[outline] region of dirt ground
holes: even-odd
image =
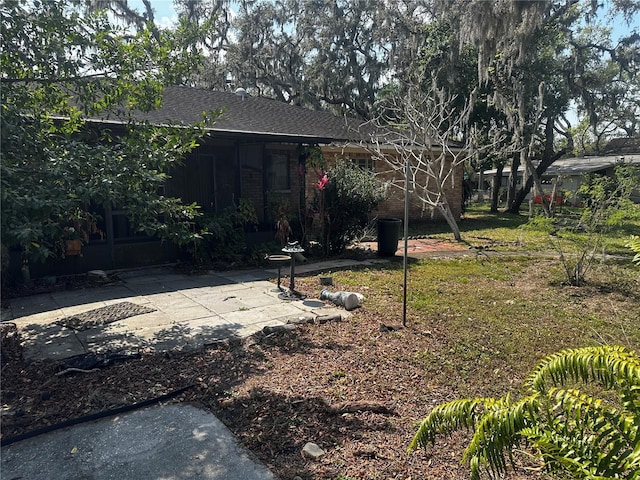
[[[86,373],[58,375],[66,366],[54,362],[25,364],[22,360],[19,337],[10,322],[2,325],[2,440],[72,419],[159,397],[186,386],[191,387],[169,401],[186,402],[210,410],[263,462],[281,479],[468,479],[468,470],[460,461],[466,435],[462,434],[437,442],[434,449],[407,454],[407,449],[418,423],[436,404],[456,398],[453,392],[425,377],[420,363],[413,360],[421,352],[438,349],[443,334],[437,324],[427,330],[410,326],[403,328],[385,319],[397,319],[400,306],[389,301],[387,311],[359,309],[346,321],[301,326],[293,332],[257,336],[235,345],[218,345],[197,353],[178,355],[156,355],[144,352],[139,357]],[[306,458],[300,453],[307,442],[317,443],[326,453],[319,461]],[[299,291],[313,295],[317,289],[317,278],[301,277],[297,281]],[[528,470],[525,456],[516,460],[521,468],[513,479],[537,478],[535,473]]]
[[[371,479],[410,478],[457,479],[469,476],[466,468],[460,464],[463,435],[439,442],[433,451],[407,454],[407,448],[419,420],[436,404],[454,398],[450,392],[424,378],[420,367],[407,360],[407,348],[415,352],[438,340],[436,335],[412,329],[382,333],[379,320],[358,314],[352,321],[303,326],[295,332],[256,338],[235,346],[222,346],[186,356],[147,355],[93,372],[56,376],[63,366],[55,363],[24,364],[20,358],[19,340],[11,328],[3,327],[2,405],[2,439],[78,417],[150,399],[189,385],[193,387],[171,401],[187,402],[211,411],[281,479]],[[318,461],[305,459],[300,453],[307,442],[314,442],[328,453]]]

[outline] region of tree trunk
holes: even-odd
[[[546,199],[544,190],[539,176],[532,162],[529,153],[525,157],[525,161],[526,167],[530,174],[529,178],[531,179],[535,187],[534,194],[539,194],[541,198],[541,204],[543,207],[546,217],[550,217],[550,211],[548,203]]]
[[[554,119],[549,116],[545,130],[546,140],[543,158],[538,167],[532,170],[538,179],[544,174],[550,165],[563,156],[567,151],[567,147],[553,154],[552,143],[550,139],[553,135],[553,125]],[[516,195],[512,204],[508,206],[507,211],[514,214],[519,214],[521,206],[526,197],[531,190],[534,183],[534,174],[530,174],[526,181]],[[530,158],[526,159],[530,164]],[[542,192],[543,198],[544,203],[544,196]]]
[[[520,213],[520,209],[523,202],[530,191],[533,184],[533,178],[529,177],[527,181],[521,189],[519,189],[511,205],[507,208],[507,212],[518,215]]]
[[[492,192],[490,212],[493,213],[497,213],[500,193],[500,189],[502,181],[502,176],[504,168],[504,165],[498,164],[495,176],[492,180]]]
[[[516,152],[513,157],[511,166],[511,170],[509,180],[507,192],[506,204],[507,210],[510,210],[515,198],[516,194],[517,185],[518,177],[518,171],[520,164],[521,159],[520,152]]]
[[[449,206],[448,202],[445,201],[438,203],[437,207],[447,222],[453,234],[456,241],[461,242],[462,240],[461,234],[457,223],[455,217],[452,212]]]
[[[556,176],[552,181],[552,189],[550,199],[550,213],[552,217],[555,217],[557,202],[556,204],[558,179]]]

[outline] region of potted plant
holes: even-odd
[[[67,224],[63,228],[64,256],[77,256],[81,254],[82,246],[88,244],[91,238],[95,238],[104,239],[104,232],[98,226],[99,217],[86,211],[81,210],[77,210],[69,219]]]
[[[66,227],[64,231],[65,256],[75,256],[80,255],[82,247],[82,241],[80,233],[73,227]]]

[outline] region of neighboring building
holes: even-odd
[[[360,122],[354,119],[346,119],[321,111],[315,111],[265,98],[248,96],[242,89],[234,93],[184,87],[169,87],[164,90],[162,108],[135,117],[139,120],[146,120],[155,125],[175,124],[192,125],[201,121],[203,112],[222,110],[222,114],[207,131],[199,146],[186,158],[183,166],[174,170],[165,187],[165,195],[181,198],[184,203],[197,202],[205,212],[219,212],[243,199],[250,201],[254,207],[260,223],[260,231],[255,240],[270,240],[274,238],[274,221],[277,215],[275,205],[286,204],[292,214],[305,209],[313,199],[313,186],[318,180],[315,171],[306,168],[307,151],[310,146],[319,146],[328,165],[340,158],[347,158],[376,173],[388,171],[384,165],[377,165],[360,143],[367,140],[365,135],[358,133]],[[174,258],[177,252],[174,247],[136,233],[128,222],[123,205],[121,210],[100,212],[104,220],[101,230],[106,233],[103,239],[93,240],[83,248],[83,257],[74,259],[74,265],[64,260],[56,262],[55,270],[86,271],[92,269],[109,269],[156,263]],[[402,217],[404,206],[402,191],[395,189],[380,208],[377,215]],[[461,214],[462,184],[462,169],[448,186],[448,200],[456,217]],[[411,201],[410,219],[437,219],[437,214],[429,209],[425,209],[416,201]],[[88,119],[94,126],[118,129],[119,119]],[[382,181],[393,178],[392,172],[379,175]]]
[[[615,139],[610,142],[605,155],[567,158],[557,160],[546,170],[541,179],[546,196],[551,194],[553,181],[557,182],[556,193],[562,194],[564,202],[571,204],[579,204],[581,200],[577,192],[581,185],[584,175],[591,173],[605,175],[613,175],[615,166],[624,163],[628,163],[640,166],[640,145],[633,147],[640,143],[637,139]],[[511,168],[505,167],[502,174],[501,187],[507,188]],[[496,174],[496,169],[483,172],[483,178],[489,182]],[[518,189],[522,184],[522,180],[525,173],[525,167],[521,165],[518,171]],[[640,194],[636,191],[633,196],[634,201],[640,202]],[[635,153],[630,153],[629,150],[635,150]],[[486,195],[491,199],[489,191]]]

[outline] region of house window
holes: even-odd
[[[280,151],[273,151],[268,153],[268,166],[267,171],[268,189],[272,191],[286,191],[290,190],[290,160],[288,152]]]
[[[355,153],[348,156],[349,161],[350,161],[355,165],[364,170],[370,172],[375,173],[375,162],[373,158],[369,155],[365,154],[359,154]]]
[[[130,241],[136,239],[143,240],[148,240],[149,236],[135,228],[134,227],[129,218],[126,210],[113,210],[112,213],[113,237],[116,242],[121,241]]]

